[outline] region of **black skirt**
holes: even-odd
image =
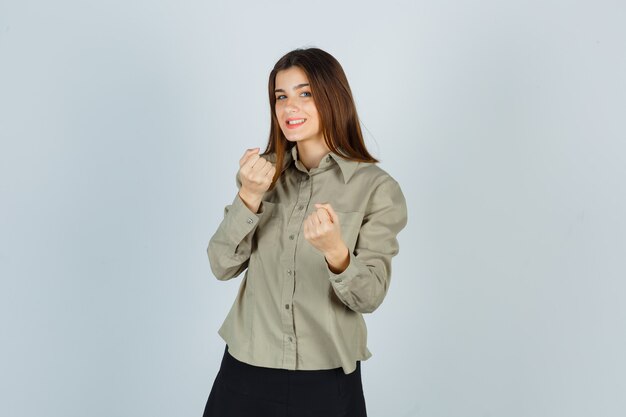
[[[360,362],[358,360],[356,370],[347,375],[339,368],[324,370],[288,370],[253,366],[239,361],[230,355],[226,346],[219,371],[216,377],[205,408],[203,417],[367,417],[361,379]]]

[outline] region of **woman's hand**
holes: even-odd
[[[242,183],[240,193],[247,196],[260,199],[269,188],[276,170],[275,165],[264,158],[260,157],[258,153],[260,148],[247,149],[239,162],[240,167],[239,172],[239,177]]]
[[[309,215],[304,221],[304,236],[307,241],[317,249],[323,253],[330,268],[334,273],[340,273],[349,265],[349,251],[342,238],[339,218],[330,204],[319,204],[315,203],[317,210]]]

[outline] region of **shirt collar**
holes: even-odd
[[[354,173],[359,165],[359,161],[352,161],[344,158],[331,151],[323,157],[318,167],[313,170],[319,169],[323,171],[327,167],[334,161],[338,164],[343,176],[344,183],[347,183]],[[298,159],[297,146],[295,145],[291,148],[291,152],[286,152],[283,164],[283,169],[286,169],[291,164],[296,162],[301,163]],[[304,169],[303,165],[301,170]]]

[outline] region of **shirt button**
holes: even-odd
[[[336,279],[335,280],[336,283],[341,283],[342,281],[342,279],[340,278],[338,278]]]
[[[250,218],[248,218],[247,221],[247,223],[252,224],[253,222],[254,221]]]
[[[330,162],[330,156],[327,156],[326,159],[327,162]]]
[[[291,336],[288,337],[289,342],[292,342],[293,340]]]
[[[292,272],[289,268],[287,271],[288,275],[291,275]]]
[[[294,234],[291,234],[289,237],[290,240],[293,240],[294,238]]]
[[[285,304],[285,307],[288,311],[289,307],[289,304]]]
[[[304,207],[305,206],[301,205],[298,207],[298,210],[302,210]]]

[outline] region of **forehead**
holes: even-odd
[[[301,68],[296,66],[291,67],[283,70],[277,71],[275,79],[276,88],[290,88],[298,84],[304,83],[308,83],[308,78],[305,73]]]

